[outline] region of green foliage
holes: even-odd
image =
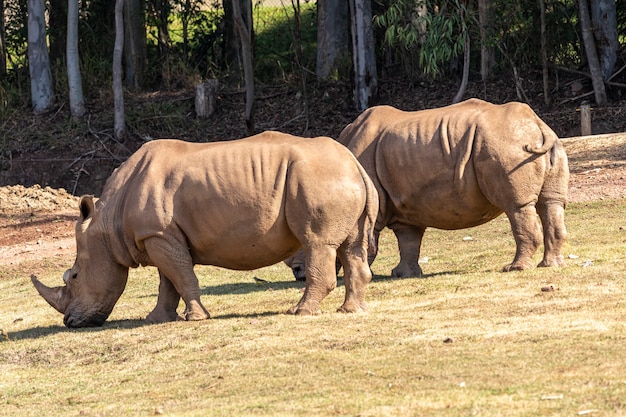
[[[27,7],[27,2],[13,0],[15,1],[5,1],[4,7],[5,19],[5,39],[7,51],[7,66],[9,70],[16,70],[26,64],[27,54],[27,29],[26,25]]]
[[[400,57],[411,60],[417,57],[420,70],[428,76],[435,78],[443,73],[442,67],[452,59],[462,55],[467,31],[468,11],[463,3],[456,0],[445,0],[441,2],[418,0],[394,0],[385,12],[374,17],[374,22],[379,26],[385,29],[384,39],[387,44],[398,49]],[[415,62],[409,62],[408,66],[415,66]]]
[[[290,6],[283,6],[279,7],[255,7],[254,11],[255,37],[255,76],[265,82],[271,82],[272,80],[289,78],[291,74],[299,70],[295,61],[295,38],[294,9]],[[315,70],[317,31],[317,14],[316,6],[312,1],[300,5],[301,23],[302,59],[301,66],[311,71]]]
[[[541,50],[540,13],[537,2],[528,0],[521,2],[509,0],[493,0],[492,5],[492,16],[491,23],[487,30],[487,46],[498,49],[500,61],[506,66],[513,64],[521,71],[530,71],[541,66]],[[582,53],[576,28],[577,6],[575,2],[567,1],[565,2],[546,2],[547,49],[549,62],[559,65],[570,66],[578,65]]]

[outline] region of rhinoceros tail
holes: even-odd
[[[553,148],[558,139],[556,134],[547,124],[537,117],[538,126],[542,134],[543,140],[543,144],[539,147],[533,147],[528,144],[524,146],[524,151],[535,154],[544,154],[549,151]]]
[[[368,230],[364,230],[368,237],[368,251],[369,255],[376,255],[378,249],[376,239],[374,233],[379,207],[379,203],[378,194],[374,185],[368,174],[355,157],[355,162],[356,162],[366,188],[366,201],[365,210],[367,218],[367,224]]]

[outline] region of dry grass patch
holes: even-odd
[[[375,416],[470,415],[493,416],[582,415],[617,416],[626,414],[626,253],[626,202],[609,201],[568,207],[566,222],[571,236],[564,253],[571,256],[564,268],[501,274],[500,269],[512,259],[515,249],[507,219],[501,217],[482,227],[452,232],[427,230],[423,251],[425,279],[394,279],[387,276],[398,260],[392,234],[383,235],[381,253],[373,267],[376,276],[367,294],[371,312],[354,315],[334,313],[345,294],[341,286],[322,303],[323,314],[316,317],[293,317],[282,313],[299,299],[302,284],[295,282],[284,264],[249,272],[236,272],[210,267],[198,267],[204,302],[214,318],[208,321],[147,325],[142,320],[155,304],[158,281],[154,268],[132,270],[127,289],[103,328],[71,330],[62,327],[62,318],[38,296],[27,278],[35,268],[45,283],[57,285],[61,282],[60,262],[21,264],[0,277],[0,327],[9,337],[0,343],[0,414],[13,416],[124,415],[221,416],[243,415],[272,416]],[[270,282],[261,284],[254,276]]]

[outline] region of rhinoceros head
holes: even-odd
[[[94,202],[93,196],[82,196],[80,203],[80,218],[76,225],[77,256],[74,265],[64,273],[63,279],[66,285],[53,288],[48,287],[42,283],[33,275],[31,279],[38,292],[51,306],[64,315],[64,324],[68,327],[85,327],[102,325],[109,315],[124,289],[127,281],[128,268],[116,263],[107,243],[105,226],[101,223],[93,220],[97,214]]]

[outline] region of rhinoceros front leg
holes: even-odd
[[[150,314],[146,318],[147,321],[151,323],[162,323],[172,321],[181,320],[185,318],[177,314],[177,310],[180,300],[180,296],[176,289],[169,279],[159,270],[160,280],[157,304]]]
[[[425,228],[403,224],[395,224],[390,226],[397,238],[400,255],[400,262],[392,271],[392,276],[404,278],[407,277],[422,277],[422,270],[418,263],[420,254],[421,246]]]
[[[200,290],[198,280],[193,270],[193,262],[190,254],[184,245],[182,245],[177,242],[170,243],[165,238],[149,238],[144,242],[146,250],[153,263],[171,284],[186,304],[185,315],[185,320],[200,320],[207,319],[211,316],[201,302],[200,297]],[[164,285],[166,292],[164,295],[165,299],[168,303],[173,303],[174,296],[171,293],[172,289],[165,284]],[[155,309],[159,308],[158,302]]]
[[[504,267],[503,271],[507,272],[509,271],[530,269],[534,267],[532,258],[540,244],[541,240],[541,229],[534,202],[521,207],[515,211],[506,213],[510,221],[517,248],[515,257],[512,263]]]
[[[335,270],[336,250],[328,245],[316,248],[304,248],[306,269],[306,282],[303,296],[298,303],[287,311],[288,314],[307,315],[314,315],[320,313],[320,303],[336,286],[336,275]]]
[[[552,267],[565,265],[564,257],[561,253],[562,248],[567,237],[567,233],[565,225],[564,216],[565,207],[563,202],[555,201],[551,201],[546,203],[538,203],[537,208],[543,228],[544,246],[544,256],[538,267]]]

